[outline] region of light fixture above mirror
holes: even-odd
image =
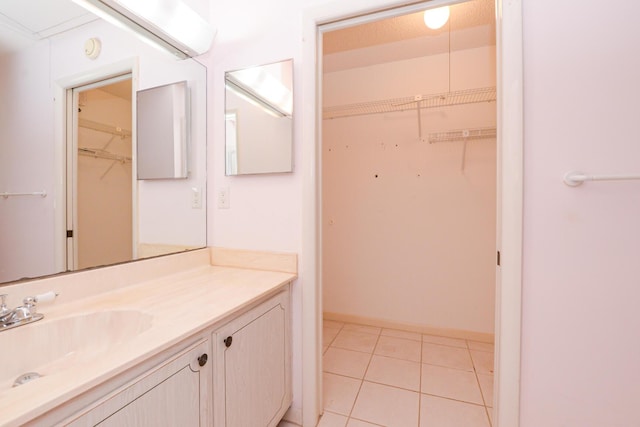
[[[163,48],[181,59],[200,55],[208,51],[215,35],[215,31],[205,19],[180,0],[73,0],[74,2],[115,25],[131,30],[154,46]]]

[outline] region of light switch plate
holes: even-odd
[[[217,205],[218,209],[229,209],[230,207],[230,192],[229,187],[220,187],[219,189],[218,187],[217,198]]]
[[[201,209],[202,207],[202,193],[200,188],[196,187],[192,187],[191,200],[191,205],[192,209]]]

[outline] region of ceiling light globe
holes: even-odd
[[[450,14],[449,6],[446,6],[437,8],[424,11],[424,19],[425,25],[431,29],[435,30],[440,28],[448,21]]]

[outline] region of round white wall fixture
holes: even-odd
[[[101,41],[97,38],[91,38],[86,41],[84,46],[85,54],[88,58],[92,59],[96,59],[99,55],[101,51]]]

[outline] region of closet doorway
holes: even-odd
[[[132,167],[133,150],[132,133],[132,74],[126,74],[67,90],[68,105],[67,172],[67,270],[75,270],[133,260],[134,252],[133,224],[134,200],[134,181]]]
[[[473,0],[449,6],[449,18],[439,29],[426,28],[423,11],[379,19],[355,18],[356,23],[343,22],[326,25],[321,31],[323,48],[321,173],[322,179],[321,232],[323,309],[327,325],[323,341],[325,391],[347,381],[356,392],[350,405],[330,406],[336,402],[325,402],[325,411],[381,424],[386,422],[362,411],[362,407],[376,407],[362,397],[383,383],[412,399],[410,391],[468,403],[471,409],[481,408],[487,424],[491,418],[493,394],[493,346],[496,280],[497,119],[495,6],[493,1]],[[456,376],[449,369],[459,369],[461,378],[473,371],[477,384],[458,397],[419,383],[425,380],[425,371]],[[408,353],[397,358],[418,378],[396,385],[397,374],[388,380],[381,379],[384,364],[405,350],[391,348],[405,339]],[[359,389],[350,377],[356,373],[341,371],[339,359],[349,350],[373,354],[363,366]],[[456,361],[437,360],[443,353],[452,353]],[[426,398],[427,406],[439,399]],[[438,358],[424,352],[439,352]]]

